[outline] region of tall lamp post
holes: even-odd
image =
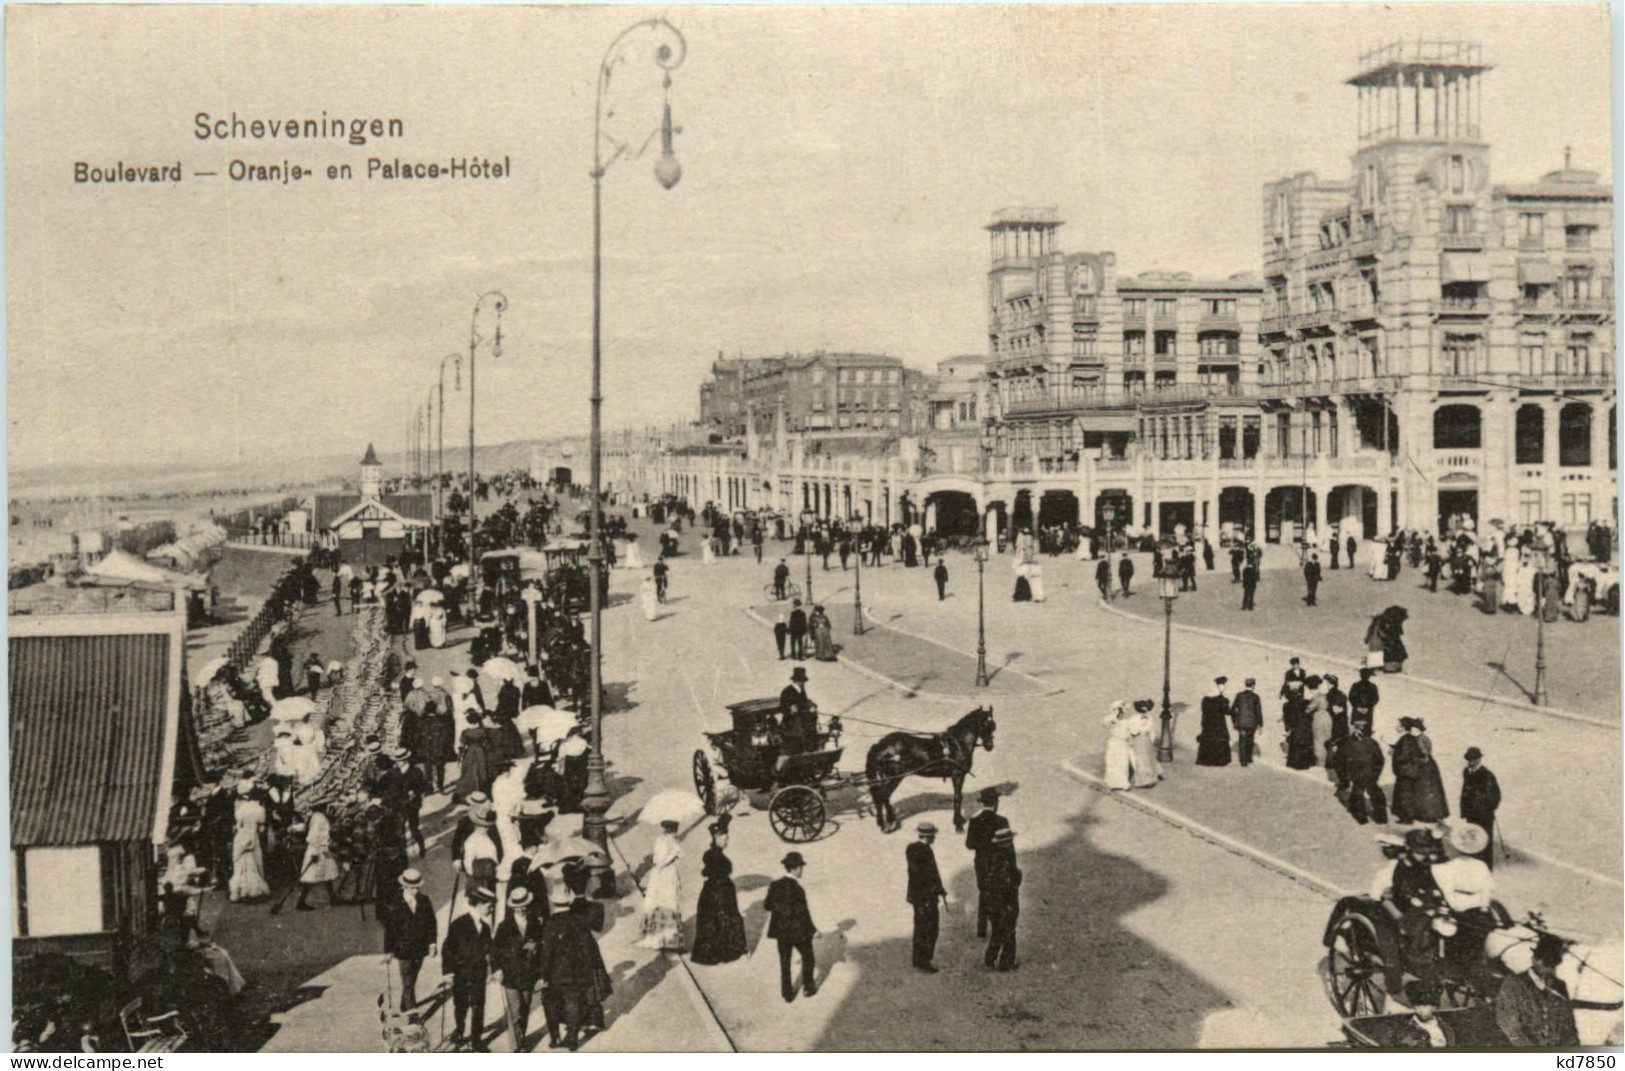
[[[615,69],[627,60],[631,42],[652,36],[654,62],[663,71],[662,90],[669,95],[671,71],[683,64],[687,44],[681,33],[664,18],[642,20],[623,31],[610,45],[601,63],[596,92],[593,181],[593,299],[590,414],[591,485],[590,492],[590,685],[591,745],[586,786],[582,802],[584,814],[583,834],[599,848],[601,862],[594,868],[599,895],[614,895],[614,873],[608,862],[607,812],[610,802],[603,749],[602,716],[602,581],[604,560],[601,541],[601,487],[602,445],[601,422],[602,221],[601,204],[602,180],[609,167],[626,154],[631,145],[609,135],[604,128],[606,95]],[[654,172],[663,188],[670,190],[681,178],[681,168],[673,152],[673,130],[669,100],[665,100],[661,129],[662,151]]]
[[[436,465],[436,485],[437,503],[436,516],[440,523],[444,523],[443,511],[444,495],[443,483],[444,473],[444,428],[445,410],[444,387],[444,371],[447,360],[454,361],[456,370],[455,389],[460,391],[460,378],[461,356],[455,352],[442,357],[439,365],[438,388],[438,451]]]
[[[813,576],[811,562],[816,540],[816,530],[813,523],[809,522],[807,526],[808,530],[807,538],[804,543],[806,575],[805,600],[810,613],[813,603]]]
[[[1535,585],[1537,628],[1537,638],[1534,695],[1533,699],[1534,705],[1543,707],[1550,705],[1547,687],[1547,671],[1545,647],[1545,626],[1549,594],[1552,559],[1551,554],[1543,549],[1533,556],[1536,568]]]
[[[1115,506],[1107,505],[1102,507],[1101,512],[1102,518],[1105,522],[1107,551],[1106,555],[1107,573],[1107,579],[1105,596],[1108,602],[1113,601],[1113,582],[1112,559],[1113,544],[1112,535],[1112,525],[1115,518]]]
[[[854,577],[854,621],[853,630],[855,636],[864,634],[861,594],[861,572],[863,555],[861,542],[854,540],[854,549],[856,553],[856,563]],[[854,526],[859,522],[860,518],[854,517],[851,522]]]
[[[1171,762],[1174,756],[1173,749],[1171,694],[1171,626],[1173,606],[1179,595],[1179,581],[1174,569],[1166,566],[1158,575],[1159,594],[1165,605],[1165,633],[1164,672],[1161,721],[1157,755],[1160,762]]]
[[[978,628],[976,686],[985,688],[990,683],[987,669],[985,631],[985,566],[988,560],[990,544],[984,534],[979,536],[973,545],[974,556],[978,567]]]
[[[496,326],[492,341],[492,358],[501,357],[501,317],[507,306],[507,299],[499,291],[489,291],[477,297],[471,318],[469,349],[470,379],[469,401],[468,514],[467,543],[470,590],[472,594],[471,619],[477,611],[481,577],[476,554],[476,514],[475,495],[476,481],[475,458],[475,407],[476,403],[475,380],[476,356],[480,342],[484,340],[478,330],[481,310],[489,300],[496,319]]]

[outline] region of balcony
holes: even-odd
[[[1255,456],[1251,458],[1243,458],[1235,457],[1227,458],[1221,457],[1217,459],[1218,469],[1223,472],[1249,472],[1261,467],[1261,456]]]
[[[1562,311],[1574,315],[1590,316],[1605,315],[1613,312],[1615,307],[1612,299],[1604,298],[1570,298],[1562,301]]]
[[[1284,314],[1266,316],[1261,319],[1259,329],[1261,334],[1283,334],[1291,328],[1291,316]]]
[[[1583,373],[1520,373],[1507,376],[1509,386],[1527,389],[1553,390],[1572,389],[1606,389],[1614,384],[1614,373],[1612,369],[1601,369],[1593,372]]]
[[[1356,259],[1367,259],[1375,257],[1377,250],[1378,236],[1373,234],[1368,236],[1351,240],[1345,247],[1349,255]]]
[[[1440,250],[1463,252],[1481,251],[1486,243],[1483,234],[1473,233],[1446,233],[1439,236]]]
[[[1380,451],[1367,451],[1328,458],[1328,466],[1333,472],[1365,474],[1379,474],[1388,470],[1394,464],[1388,455]]]
[[[1314,270],[1327,268],[1335,265],[1346,257],[1345,248],[1340,246],[1330,248],[1314,250],[1305,256],[1304,266],[1307,270]]]
[[[1476,476],[1481,474],[1483,466],[1482,450],[1457,449],[1440,452],[1435,458],[1434,467],[1437,475],[1464,474]]]
[[[1486,297],[1440,297],[1433,302],[1433,310],[1435,315],[1443,317],[1472,317],[1487,316],[1492,310],[1492,301]]]
[[[1334,306],[1295,314],[1290,317],[1293,328],[1299,330],[1311,330],[1327,328],[1341,320],[1341,314]]]
[[[1094,460],[1093,467],[1097,472],[1118,474],[1130,472],[1134,467],[1136,460],[1132,457],[1101,457]]]
[[[1177,303],[1170,302],[1165,306],[1160,304],[1154,307],[1153,313],[1155,322],[1162,324],[1172,324],[1177,322],[1178,314]]]

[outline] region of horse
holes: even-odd
[[[895,832],[901,824],[890,801],[899,783],[909,775],[953,780],[954,792],[954,824],[956,831],[963,831],[966,821],[961,812],[963,780],[971,772],[975,748],[979,745],[992,752],[994,744],[995,723],[991,707],[980,707],[973,710],[941,734],[921,734],[901,731],[888,734],[871,747],[867,755],[865,772],[878,825],[883,833]]]

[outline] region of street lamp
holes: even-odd
[[[590,430],[591,465],[589,553],[591,634],[590,639],[590,694],[591,736],[587,783],[582,802],[584,814],[583,834],[599,848],[604,863],[594,869],[599,894],[614,895],[614,871],[608,864],[607,812],[610,802],[603,751],[602,716],[602,609],[601,586],[604,560],[601,542],[601,327],[602,233],[601,194],[603,174],[629,149],[629,143],[615,139],[604,131],[605,99],[615,68],[625,61],[631,41],[652,33],[655,45],[653,60],[664,73],[662,90],[669,95],[670,73],[684,62],[687,43],[679,31],[664,18],[642,20],[623,31],[610,45],[601,63],[596,92],[593,181],[593,307],[591,361]],[[673,129],[668,98],[665,102],[661,130],[662,154],[654,171],[663,188],[670,190],[682,175],[673,151]]]
[[[1159,593],[1165,605],[1165,646],[1163,690],[1160,733],[1157,753],[1159,762],[1172,762],[1173,756],[1172,714],[1170,690],[1171,684],[1171,623],[1174,603],[1179,596],[1179,581],[1174,568],[1166,566],[1158,575]]]
[[[499,291],[489,291],[477,297],[471,318],[469,350],[470,376],[469,419],[469,467],[467,545],[470,574],[470,587],[473,603],[470,616],[471,620],[477,612],[481,576],[476,557],[476,518],[475,495],[476,482],[475,459],[475,374],[478,345],[484,339],[477,333],[481,309],[489,298],[496,318],[496,327],[492,341],[492,358],[501,357],[501,316],[507,305],[507,299]]]
[[[862,635],[864,631],[861,595],[861,573],[863,553],[861,542],[853,540],[856,557],[854,580],[854,622],[853,629],[854,635]],[[854,516],[850,523],[855,527],[862,518]]]
[[[443,486],[444,468],[444,423],[445,411],[444,388],[444,371],[447,360],[454,362],[456,372],[455,389],[460,391],[460,379],[461,357],[458,353],[450,353],[442,358],[439,365],[438,416],[438,452],[436,464],[436,487],[437,501],[436,516],[439,523],[444,524],[443,508],[444,494]]]
[[[1112,535],[1112,523],[1115,518],[1115,506],[1107,505],[1102,507],[1101,514],[1106,526],[1106,536],[1107,552],[1106,556],[1107,572],[1107,581],[1105,594],[1108,602],[1113,600],[1113,582],[1112,559],[1113,544]]]
[[[1549,706],[1549,699],[1546,680],[1545,630],[1546,614],[1546,601],[1549,596],[1548,592],[1552,557],[1543,547],[1533,555],[1533,563],[1536,569],[1535,582],[1535,591],[1537,626],[1536,671],[1533,702],[1537,706]]]
[[[978,632],[976,686],[985,688],[989,683],[986,659],[985,624],[985,568],[989,555],[989,542],[984,535],[979,535],[973,546],[974,556],[978,566]]]

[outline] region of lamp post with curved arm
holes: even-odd
[[[610,804],[603,747],[602,714],[602,587],[604,558],[601,540],[602,450],[601,416],[602,234],[602,179],[609,168],[626,153],[631,144],[611,137],[604,129],[606,97],[615,69],[628,59],[634,42],[648,40],[654,45],[653,60],[663,73],[662,90],[669,94],[671,72],[681,65],[686,55],[686,42],[681,33],[666,19],[653,17],[628,27],[611,43],[601,63],[596,90],[593,181],[593,299],[591,359],[590,432],[591,453],[589,554],[590,580],[590,699],[591,735],[587,782],[582,802],[584,814],[583,834],[599,848],[601,862],[594,868],[597,887],[601,896],[614,894],[614,870],[608,865],[607,812]],[[670,190],[681,177],[681,169],[673,152],[673,130],[669,98],[665,103],[661,129],[662,151],[654,173],[663,188]]]
[[[507,299],[499,291],[488,291],[477,298],[471,318],[469,349],[470,379],[469,400],[469,467],[467,544],[471,597],[470,620],[476,612],[480,590],[480,573],[476,556],[476,514],[475,495],[476,481],[475,458],[475,369],[478,346],[483,339],[478,331],[481,310],[489,299],[496,319],[496,326],[492,342],[492,358],[501,357],[501,316],[507,306]]]
[[[461,357],[458,353],[450,353],[441,358],[439,365],[438,386],[438,449],[436,465],[436,493],[437,497],[436,518],[439,525],[444,525],[443,507],[444,499],[443,481],[444,473],[444,425],[445,411],[444,388],[444,373],[445,365],[448,360],[455,362],[456,375],[455,389],[460,391],[460,379]],[[441,541],[437,535],[437,550]]]

